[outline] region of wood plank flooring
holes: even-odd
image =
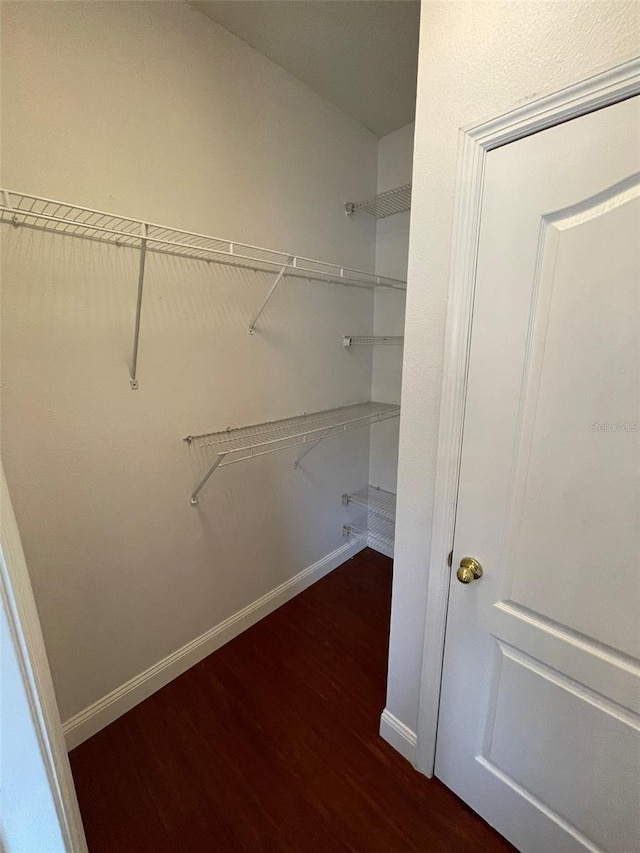
[[[239,853],[263,851],[278,853],[504,853],[515,850],[437,780],[423,778],[378,736],[379,717],[384,706],[390,605],[391,561],[367,549],[209,657],[73,751],[70,758],[91,853]]]

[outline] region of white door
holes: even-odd
[[[436,775],[525,853],[576,853],[580,851],[640,852],[640,98],[636,97],[520,140],[487,154],[462,455],[437,742]],[[476,558],[485,572],[466,585],[455,574],[464,557]]]

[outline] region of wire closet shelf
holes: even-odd
[[[363,539],[365,544],[370,546],[391,558],[394,556],[394,522],[384,518],[368,516],[358,522],[345,524],[343,528],[343,535],[348,536],[354,536]]]
[[[0,189],[0,223],[10,223],[17,227],[26,227],[137,249],[140,253],[134,339],[130,373],[130,388],[138,389],[137,366],[146,254],[152,252],[205,262],[242,267],[253,271],[274,273],[275,278],[260,308],[249,324],[248,331],[252,335],[259,319],[283,278],[287,276],[308,280],[372,289],[380,287],[405,291],[407,282],[352,268],[267,248],[161,225],[70,203],[6,189]]]
[[[355,492],[345,493],[342,497],[342,503],[346,506],[352,503],[367,510],[371,514],[385,518],[392,521],[395,520],[396,510],[396,495],[393,493],[376,486],[369,485],[363,489]]]
[[[286,252],[156,224],[69,203],[0,188],[0,221],[91,239],[137,248],[146,240],[146,250],[192,259],[231,264],[259,271],[272,271],[272,267],[285,268],[284,275],[368,288],[383,287],[406,290],[406,281],[395,279]]]
[[[404,336],[351,336],[345,335],[343,338],[343,346],[346,347],[368,345],[376,346],[381,345],[389,346],[400,345],[404,343]]]
[[[293,464],[298,467],[301,460],[325,438],[399,416],[400,406],[373,402],[367,402],[312,413],[265,423],[208,433],[186,436],[185,441],[214,455],[214,460],[192,494],[190,499],[192,506],[198,503],[198,494],[218,467],[223,467],[253,458],[293,447],[304,446]]]
[[[392,189],[367,199],[356,202],[346,202],[345,207],[346,214],[350,216],[356,212],[362,212],[379,219],[410,210],[411,206],[412,184],[408,184]]]
[[[355,536],[363,539],[365,543],[389,557],[393,558],[394,551],[396,501],[396,494],[375,486],[370,485],[356,492],[346,493],[341,497],[343,505],[348,506],[352,504],[360,510],[359,517],[343,526],[343,536]]]

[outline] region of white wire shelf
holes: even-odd
[[[396,495],[379,487],[370,485],[363,489],[342,495],[342,503],[346,506],[352,504],[365,511],[355,520],[343,526],[343,534],[365,537],[367,545],[392,558],[394,554],[394,546],[396,503]]]
[[[249,324],[248,333],[253,334],[258,320],[284,277],[339,284],[370,289],[379,287],[405,291],[407,282],[356,269],[275,250],[147,222],[118,214],[102,211],[70,203],[6,189],[0,189],[0,223],[9,223],[17,227],[25,227],[137,249],[140,253],[134,338],[130,372],[130,388],[138,389],[137,367],[146,253],[151,252],[170,255],[203,262],[237,266],[257,272],[275,272],[276,277],[260,308]]]
[[[396,512],[396,495],[393,493],[376,486],[369,485],[363,489],[352,493],[347,493],[342,496],[342,503],[346,506],[352,503],[367,510],[369,514],[379,516],[394,521]]]
[[[189,436],[184,441],[213,453],[215,459],[191,496],[191,503],[196,505],[200,491],[217,468],[293,447],[307,445],[294,462],[294,468],[324,438],[399,416],[400,406],[383,403],[367,402],[298,416],[266,423]]]
[[[349,216],[356,212],[363,212],[379,219],[410,210],[411,202],[412,184],[407,184],[400,187],[395,188],[359,202],[346,202],[345,207],[346,212]]]
[[[364,539],[367,545],[391,558],[394,556],[394,521],[376,516],[369,515],[364,518],[344,525],[342,533],[346,536],[355,536]]]
[[[247,267],[259,271],[270,271],[272,267],[285,268],[285,275],[371,288],[384,287],[405,290],[407,282],[356,269],[275,250],[147,222],[118,214],[101,211],[61,201],[0,188],[0,221],[111,243],[122,246],[140,247],[141,241],[146,240],[146,250],[188,258]]]
[[[366,345],[370,345],[374,346],[379,345],[403,345],[404,341],[404,336],[345,336],[343,338],[343,346],[346,347]]]

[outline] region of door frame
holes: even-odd
[[[25,727],[31,728],[37,740],[45,779],[43,783],[49,790],[56,814],[65,853],[87,853],[87,846],[46,652],[40,624],[21,541],[4,472],[0,463],[0,604],[6,616],[12,641],[12,648],[3,650],[3,654],[14,656],[30,710],[30,719],[25,721]],[[13,783],[8,775],[2,782],[8,787]]]
[[[416,763],[419,770],[429,777],[434,773],[437,731],[450,577],[447,559],[453,547],[472,327],[472,319],[486,157],[489,151],[569,120],[640,94],[640,57],[634,57],[621,64],[487,120],[460,128],[448,302],[435,486],[435,504],[430,555],[418,716]]]

